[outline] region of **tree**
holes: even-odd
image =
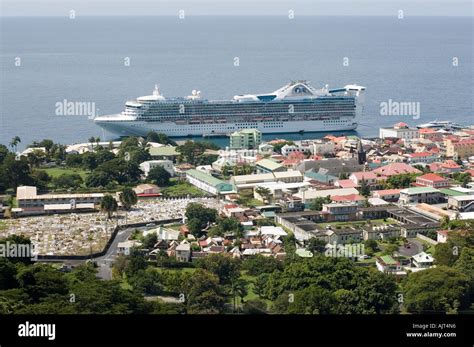
[[[129,211],[133,205],[135,205],[138,201],[137,195],[133,189],[127,187],[122,190],[122,191],[120,195],[120,201],[125,210]]]
[[[326,242],[317,238],[314,237],[310,239],[308,244],[307,249],[314,254],[317,253],[324,253],[326,249]]]
[[[360,192],[362,196],[366,197],[370,195],[370,187],[364,179],[361,180]]]
[[[160,274],[154,267],[150,267],[145,270],[142,269],[133,274],[129,279],[128,277],[128,282],[136,289],[142,293],[152,295],[156,295],[162,293],[163,287]]]
[[[105,195],[102,200],[100,206],[100,207],[102,211],[107,213],[108,219],[112,219],[112,213],[116,211],[118,206],[117,202],[113,196],[109,195]]]
[[[245,280],[241,279],[236,279],[231,282],[231,291],[233,299],[233,311],[235,314],[236,310],[236,298],[238,297],[240,298],[242,303],[244,302],[244,297],[248,294],[247,287],[247,283]]]
[[[470,288],[471,298],[474,298],[474,248],[470,247],[463,247],[460,255],[454,266],[454,268],[460,272],[468,277],[470,281]]]
[[[181,154],[182,158],[183,159],[188,163],[194,165],[196,165],[199,156],[203,154],[206,148],[205,147],[202,143],[188,140],[183,145],[177,146],[176,150]]]
[[[321,211],[324,203],[325,204],[331,203],[331,199],[330,196],[326,196],[328,197],[318,197],[309,205],[310,210],[317,211]]]
[[[82,164],[82,157],[80,154],[72,153],[66,155],[66,162],[65,162],[67,167],[80,167]]]
[[[78,188],[83,184],[83,180],[81,176],[79,174],[75,173],[70,174],[64,173],[59,176],[52,179],[53,184],[58,188]]]
[[[205,207],[204,205],[197,203],[189,203],[186,208],[185,215],[189,222],[187,223],[190,230],[193,235],[197,235],[201,234],[202,229],[211,224],[215,222],[217,218],[217,211],[214,209]]]
[[[176,145],[169,142],[174,142],[169,139],[167,135],[161,133],[159,134],[153,131],[149,131],[151,132],[148,132],[146,138],[146,142],[151,142],[165,144],[165,145],[169,144]]]
[[[185,282],[184,287],[187,311],[188,314],[213,314],[222,313],[224,309],[224,298],[222,294],[222,288],[219,284],[219,280],[217,276],[207,271],[199,269],[190,275]]]
[[[143,238],[143,242],[142,244],[143,248],[149,249],[153,249],[154,245],[157,243],[158,239],[157,234],[155,233],[150,233]]]
[[[142,172],[139,167],[138,164],[131,161],[127,161],[121,158],[115,158],[111,160],[106,162],[105,162],[97,167],[96,172],[103,172],[107,174],[110,178],[114,180],[120,184],[131,183],[137,182],[141,178]]]
[[[211,254],[206,257],[200,260],[198,264],[199,267],[208,271],[218,276],[220,284],[229,284],[237,280],[240,274],[239,270],[240,264],[238,260],[222,254]]]
[[[0,145],[0,165],[1,165],[9,153],[10,153],[8,149],[5,145],[1,144]]]
[[[252,276],[258,276],[262,274],[268,274],[272,273],[277,270],[283,270],[283,263],[280,261],[272,257],[267,257],[259,254],[257,255],[248,257],[244,260],[242,264],[242,268],[247,271],[248,274]]]
[[[15,153],[17,150],[17,146],[20,142],[21,144],[21,140],[19,136],[14,136],[16,137],[13,137],[10,143],[10,147],[14,150]]]
[[[26,157],[29,164],[31,168],[35,167],[39,167],[45,158],[45,153],[39,150],[35,150],[32,152],[28,153]]]
[[[444,266],[437,267],[410,274],[405,281],[403,285],[405,296],[404,304],[408,312],[419,313],[445,312],[458,305],[461,309],[469,307],[469,278],[455,269]]]
[[[105,187],[112,179],[108,173],[100,171],[95,171],[88,175],[85,182],[85,183],[87,187]]]
[[[68,293],[68,289],[67,282],[61,273],[57,271],[49,265],[37,264],[34,266],[30,266],[20,269],[17,276],[19,285],[19,287],[25,290],[33,302],[38,302],[43,298],[53,294],[60,294],[64,295]]]
[[[5,159],[0,167],[0,173],[1,171],[0,179],[6,188],[10,188],[14,190],[21,185],[30,185],[34,183],[30,175],[31,171],[27,161],[25,157],[21,157],[20,160],[15,160],[15,157],[12,155],[8,155]]]
[[[146,179],[150,182],[159,186],[167,186],[170,184],[170,180],[171,176],[169,172],[161,166],[156,166],[150,170]]]
[[[416,181],[417,174],[398,174],[400,175],[395,175],[391,176],[386,180],[385,184],[386,188],[391,188],[396,189],[401,188],[405,188],[409,187],[412,183]]]
[[[37,190],[43,190],[47,189],[48,184],[52,181],[52,178],[48,175],[46,171],[40,170],[33,170],[30,176],[31,176],[35,186],[39,189]]]
[[[388,244],[383,250],[383,254],[386,255],[394,255],[392,254],[398,250],[398,248],[399,248],[397,244]]]
[[[125,274],[126,274],[127,278],[134,277],[132,276],[141,270],[145,270],[147,267],[147,263],[143,254],[135,247],[131,249],[130,254],[127,259],[128,261],[124,270]]]
[[[441,227],[445,229],[449,229],[450,225],[450,217],[446,215],[444,215],[441,219]]]
[[[217,235],[221,236],[229,232],[233,233],[236,238],[239,239],[243,237],[244,235],[243,236],[244,229],[240,221],[235,218],[219,218],[217,225],[215,229],[217,229]]]
[[[373,255],[378,249],[378,245],[377,241],[372,239],[369,239],[365,241],[364,242],[365,253],[369,255]]]
[[[258,288],[259,295],[270,300],[278,299],[275,304],[277,312],[296,313],[336,313],[341,310],[348,310],[347,306],[340,307],[344,302],[337,301],[335,297],[331,299],[332,293],[342,290],[349,291],[340,297],[349,299],[348,295],[355,298],[352,313],[367,314],[376,314],[393,312],[396,301],[396,294],[397,286],[394,278],[389,275],[381,273],[374,269],[355,266],[353,262],[344,258],[325,257],[324,255],[317,255],[311,258],[299,259],[285,264],[283,271],[276,271],[271,274],[263,274],[258,277],[254,288]],[[289,303],[288,293],[294,294],[293,303]]]
[[[86,170],[92,171],[97,168],[98,164],[96,158],[96,154],[93,152],[87,152],[82,155],[82,167]]]

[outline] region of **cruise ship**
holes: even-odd
[[[288,133],[311,132],[346,131],[357,129],[357,120],[363,113],[365,87],[354,85],[347,85],[343,88],[329,89],[327,85],[317,90],[304,80],[291,82],[271,93],[237,95],[231,100],[212,100],[202,99],[200,91],[193,90],[190,96],[174,98],[164,98],[156,84],[152,95],[140,97],[133,101],[126,102],[124,111],[118,114],[98,116],[93,121],[107,131],[120,136],[144,136],[151,131],[165,134],[171,137],[202,136],[224,136],[240,129],[255,128],[264,133]]]

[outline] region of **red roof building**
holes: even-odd
[[[403,163],[392,163],[385,166],[383,166],[372,171],[375,173],[375,174],[388,177],[396,175],[414,173],[418,174],[422,173],[421,171],[407,164]]]
[[[335,186],[343,188],[356,188],[358,185],[351,180],[349,179],[344,179],[342,180],[337,180],[334,184]]]
[[[450,181],[447,179],[436,174],[430,173],[423,175],[416,178],[416,185],[420,186],[437,188],[446,187],[450,185]]]
[[[352,194],[348,195],[337,195],[331,196],[331,200],[334,202],[358,202],[365,201],[365,198],[362,196],[358,194]]]

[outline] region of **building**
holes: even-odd
[[[261,143],[258,147],[258,152],[263,155],[271,155],[273,152],[274,146],[270,144],[266,143]]]
[[[281,154],[285,156],[287,156],[293,153],[303,153],[306,151],[310,152],[309,151],[311,150],[307,147],[305,147],[297,145],[293,145],[285,144],[281,149]]]
[[[431,173],[429,173],[424,175],[416,177],[416,185],[420,186],[438,188],[446,187],[450,185],[450,181],[447,179],[438,175]]]
[[[133,188],[138,197],[150,197],[157,196],[161,195],[160,190],[158,186],[153,184],[141,184]]]
[[[446,142],[446,156],[451,157],[458,159],[464,159],[474,155],[474,139],[469,139],[465,140],[456,141],[448,140]]]
[[[176,158],[180,153],[176,151],[176,147],[170,146],[162,146],[158,147],[151,147],[149,148],[149,152],[151,156],[153,159],[162,160],[170,160],[174,163]]]
[[[450,231],[448,230],[438,230],[437,233],[437,242],[440,243],[446,243],[448,239],[448,235]]]
[[[378,168],[372,171],[376,174],[382,176],[390,177],[391,176],[403,174],[408,174],[412,173],[419,174],[423,173],[419,170],[405,163],[401,163],[397,162],[396,163],[392,163]]]
[[[335,148],[336,146],[334,142],[329,141],[317,140],[312,143],[312,148],[311,152],[314,154],[320,154],[322,155],[327,154],[331,154],[335,153]]]
[[[462,195],[458,196],[450,196],[448,197],[448,201],[447,208],[450,209],[455,210],[459,212],[474,212],[474,195]]]
[[[142,171],[144,172],[144,176],[147,177],[150,171],[154,168],[159,166],[163,168],[172,176],[176,175],[175,174],[173,163],[171,160],[170,160],[164,159],[166,160],[154,160],[142,162],[139,166]]]
[[[434,162],[439,159],[439,156],[434,154],[430,152],[416,152],[414,153],[410,153],[405,155],[406,159],[407,157],[407,162],[411,164],[419,164],[417,163],[429,164]]]
[[[319,172],[323,168],[326,174],[334,176],[339,177],[341,173],[346,173],[359,172],[364,170],[364,163],[360,163],[358,158],[343,159],[335,158],[328,158],[320,160],[305,160],[300,163],[295,169],[303,173],[307,172],[309,169],[315,172]]]
[[[176,260],[180,262],[189,262],[191,258],[191,247],[190,243],[185,240],[183,240],[177,247],[176,245],[175,252]]]
[[[86,211],[98,208],[104,195],[103,193],[77,194],[47,194],[37,195],[37,188],[34,186],[22,186],[17,188],[17,203],[23,214],[61,213],[68,212]]]
[[[406,271],[403,271],[401,263],[389,255],[384,255],[386,256],[377,257],[376,259],[376,263],[377,269],[381,272],[396,275],[406,275]]]
[[[230,134],[230,149],[253,149],[258,148],[261,143],[262,139],[262,134],[259,130],[255,129],[243,129]]]
[[[390,128],[379,128],[379,136],[381,139],[390,138],[397,138],[405,140],[411,140],[419,138],[419,130],[416,128],[411,128],[405,123],[401,122],[396,124]]]
[[[358,195],[359,193],[357,189],[353,188],[342,188],[338,189],[330,189],[322,190],[310,189],[301,191],[294,195],[295,197],[300,199],[306,204],[310,204],[318,198],[324,198],[328,196],[333,197],[331,196],[335,196],[354,195],[352,194]]]
[[[273,160],[269,159],[262,159],[256,162],[256,169],[258,173],[267,173],[282,172],[287,170],[287,168]]]
[[[329,204],[323,204],[322,211],[331,215],[332,216],[331,221],[345,221],[352,220],[356,219],[357,209],[358,211],[358,205],[353,203],[331,203]]]
[[[332,229],[328,231],[328,243],[333,244],[358,243],[362,241],[362,230],[352,229],[347,228],[349,229]]]
[[[413,255],[411,261],[412,265],[417,268],[428,268],[432,267],[434,262],[434,259],[430,254],[423,252]]]
[[[396,202],[398,201],[400,197],[400,193],[401,189],[387,189],[385,190],[378,190],[372,191],[372,197],[382,199],[388,202]]]
[[[214,177],[201,171],[195,169],[191,169],[186,172],[186,178],[189,183],[204,191],[205,191],[213,195],[217,195],[225,193],[229,193],[233,192],[233,186],[229,183],[225,182]]]
[[[418,204],[422,203],[433,204],[439,203],[443,200],[443,196],[442,192],[437,189],[430,187],[410,187],[412,188],[407,188],[400,191],[400,197],[399,201],[403,204]]]
[[[290,183],[294,183],[303,182],[304,175],[298,171],[289,170],[289,171],[269,173],[256,174],[250,175],[241,175],[233,176],[231,180],[237,191],[246,190],[253,190],[255,187],[264,183],[273,183],[277,182]]]
[[[133,247],[137,247],[141,245],[141,243],[135,240],[126,240],[128,241],[120,242],[117,245],[117,254],[120,255],[126,255],[126,256],[130,255],[131,250]]]

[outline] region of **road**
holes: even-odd
[[[417,239],[415,238],[411,238],[407,240],[411,248],[407,248],[404,246],[399,247],[398,252],[399,254],[403,256],[410,257],[423,251],[423,243]]]
[[[111,245],[108,249],[105,255],[98,257],[94,259],[98,267],[98,271],[97,276],[102,279],[109,280],[112,278],[112,272],[111,267],[117,254],[117,248],[119,242],[123,242],[127,240],[134,230],[144,230],[149,228],[143,227],[139,228],[130,228],[121,230],[118,232]]]

